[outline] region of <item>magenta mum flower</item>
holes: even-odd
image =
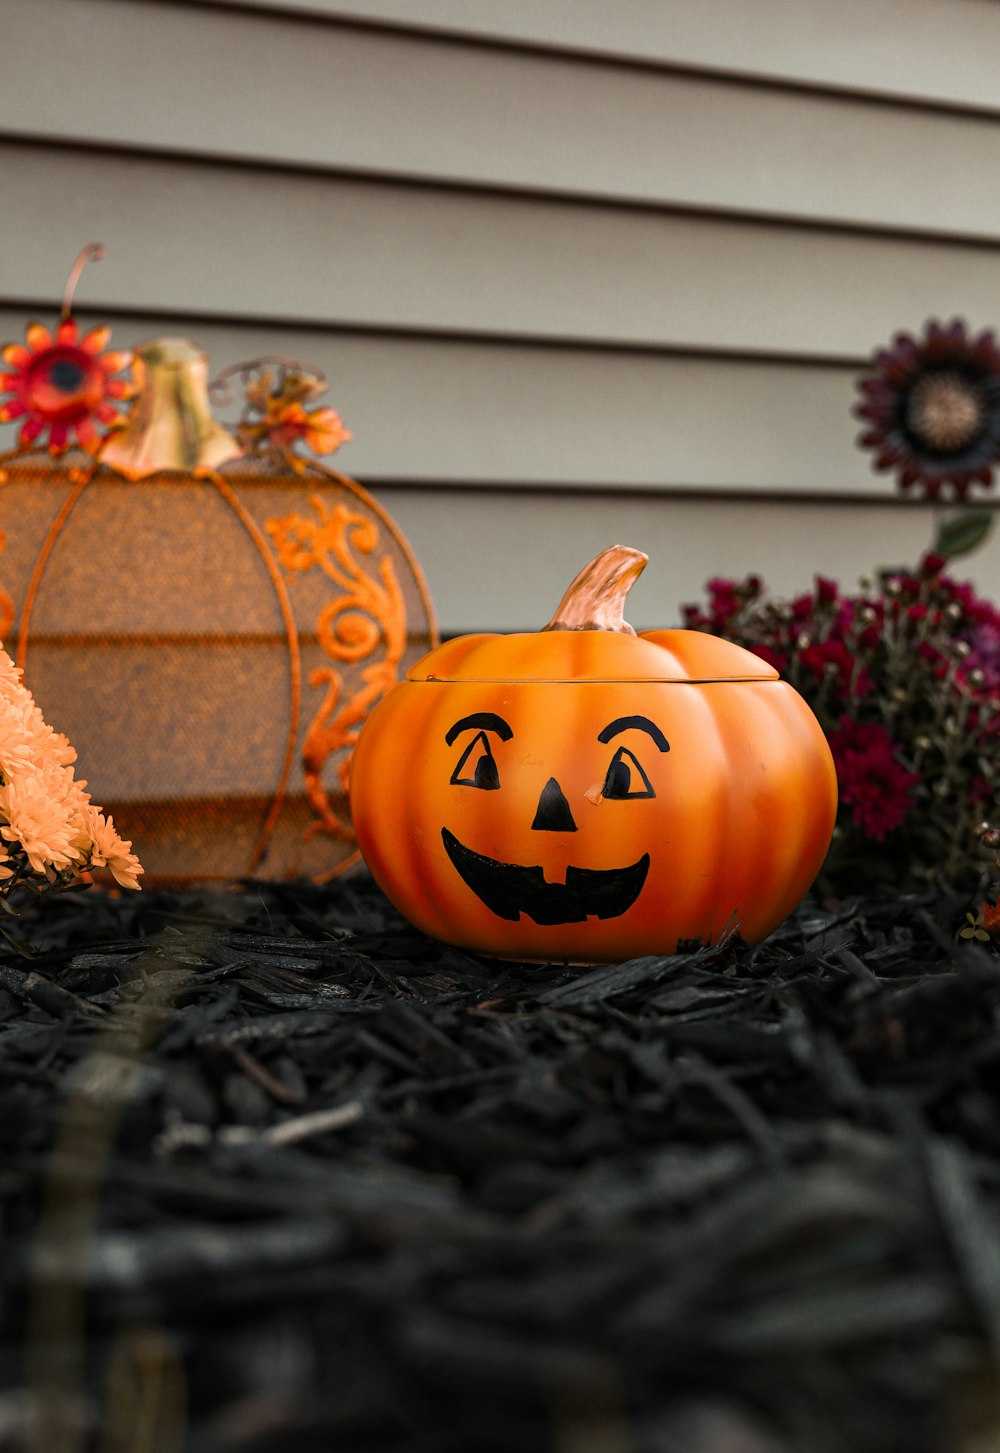
[[[895,757],[895,745],[884,726],[874,723],[856,723],[842,716],[839,730],[830,734],[829,741],[836,765],[841,803],[850,808],[854,822],[868,838],[880,840],[903,822],[912,805],[911,791],[919,782],[919,777],[904,767]]]

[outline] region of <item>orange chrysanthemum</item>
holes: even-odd
[[[0,352],[8,371],[0,373],[0,393],[13,396],[0,406],[0,423],[23,419],[17,443],[23,448],[39,442],[48,429],[48,449],[54,456],[62,453],[71,445],[73,433],[85,451],[95,455],[101,445],[107,428],[121,417],[115,402],[131,395],[128,381],[112,377],[128,366],[131,356],[127,351],[104,352],[110,337],[110,329],[104,326],[93,328],[81,337],[77,322],[68,316],[57,326],[54,337],[42,324],[34,323],[26,329],[26,345],[8,343]]]
[[[49,867],[60,870],[70,867],[82,854],[73,844],[74,824],[66,808],[53,798],[43,777],[39,774],[26,774],[0,786],[0,835],[7,844],[15,844],[23,849],[34,872],[44,874]]]
[[[131,840],[123,840],[114,828],[113,817],[106,818],[99,810],[91,808],[87,814],[87,821],[91,832],[93,844],[90,862],[91,867],[107,867],[120,886],[128,889],[139,890],[137,878],[144,871],[136,855],[131,851],[132,845]]]
[[[115,830],[113,821],[92,804],[84,781],[75,778],[73,767],[77,754],[66,737],[50,728],[22,680],[22,672],[0,646],[0,898],[15,886],[29,883],[38,891],[56,882],[61,874],[67,878],[89,868],[107,868],[123,888],[137,889],[142,868],[130,845]]]

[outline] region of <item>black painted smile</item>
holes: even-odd
[[[541,866],[527,867],[504,863],[477,853],[464,846],[447,828],[442,828],[442,839],[450,860],[466,884],[492,912],[504,919],[516,921],[522,912],[541,926],[584,922],[589,915],[607,919],[619,916],[633,905],[644,885],[650,864],[648,852],[631,866],[605,870],[593,870],[568,866],[565,883],[547,883]]]

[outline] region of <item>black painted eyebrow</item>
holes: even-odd
[[[495,732],[503,741],[509,740],[513,735],[512,729],[504,719],[495,713],[487,712],[477,712],[464,717],[455,723],[446,733],[446,744],[451,745],[462,731],[473,728]]]
[[[639,715],[634,715],[617,718],[601,731],[597,740],[603,743],[607,743],[615,736],[626,730],[637,729],[644,731],[651,737],[661,752],[666,752],[670,750],[669,744],[663,733],[649,718]]]

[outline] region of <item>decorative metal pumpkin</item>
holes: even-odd
[[[0,419],[22,417],[21,447],[4,458],[0,494],[0,632],[48,720],[74,742],[88,768],[90,791],[129,828],[150,882],[231,881],[245,876],[329,878],[359,857],[345,793],[349,758],[360,725],[373,704],[437,638],[420,568],[392,520],[356,482],[292,451],[298,439],[329,451],[349,435],[333,410],[303,407],[323,387],[319,376],[290,364],[245,366],[248,409],[235,438],[210,413],[206,356],[185,340],[163,339],[139,347],[133,366],[137,402],[124,426],[106,433],[127,386],[112,378],[128,356],[102,354],[109,330],[94,330],[80,340],[66,300],[55,336],[33,324],[23,345],[8,345],[0,389],[13,394]],[[66,453],[73,431],[88,453]],[[50,432],[48,455],[37,447],[46,427]]]
[[[623,620],[624,597],[648,558],[638,551],[614,545],[581,572],[543,632],[459,637],[431,652],[378,704],[359,736],[351,773],[352,814],[364,858],[384,891],[416,926],[441,939],[504,958],[598,962],[672,951],[685,942],[713,943],[735,930],[750,943],[765,937],[799,901],[819,871],[831,838],[838,801],[834,765],[823,732],[804,700],[759,657],[726,641],[689,629],[635,633]]]

